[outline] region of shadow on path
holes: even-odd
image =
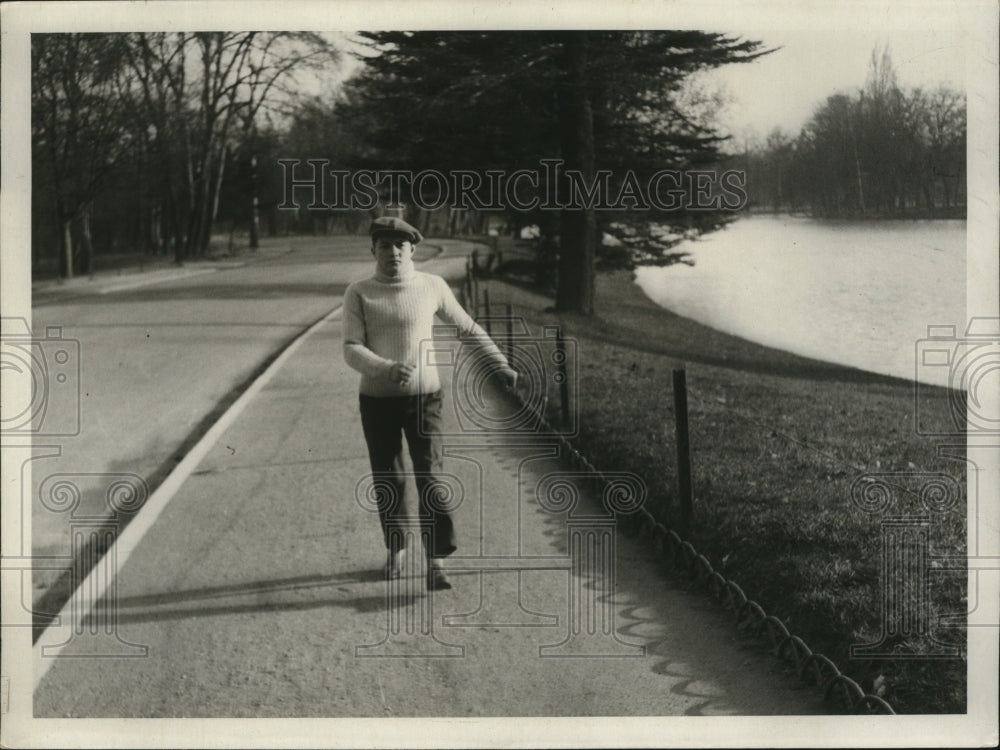
[[[309,591],[335,590],[345,594],[350,592],[349,586],[384,582],[384,573],[381,568],[356,570],[334,575],[311,575],[258,581],[180,591],[120,598],[117,603],[117,619],[120,624],[184,619],[255,612],[308,610],[334,606],[351,608],[360,613],[383,612],[389,599],[385,594],[354,597],[282,598],[281,594]],[[235,603],[201,607],[198,603],[240,597],[251,598],[245,603]],[[161,606],[190,604],[194,606]]]

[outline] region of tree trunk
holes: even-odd
[[[163,249],[162,218],[162,208],[159,204],[155,204],[150,207],[149,226],[149,241],[152,252],[156,255],[160,255]]]
[[[217,214],[228,146],[223,148],[218,160],[218,167],[212,180],[210,159],[205,166],[208,175],[203,182],[204,192],[199,212],[198,234],[196,240],[196,248],[199,257],[203,257],[208,249],[211,237],[211,233]]]
[[[559,118],[565,168],[579,170],[586,185],[592,184],[595,170],[595,155],[592,108],[586,86],[587,32],[570,32],[565,44],[567,81],[560,94]],[[592,315],[594,311],[594,293],[597,221],[593,207],[564,208],[560,217],[560,245],[556,307],[558,311]]]
[[[267,220],[268,236],[272,238],[278,236],[277,210],[271,205],[266,212]]]
[[[196,180],[194,184],[194,192],[192,193],[191,203],[187,216],[186,228],[184,234],[184,249],[183,253],[185,258],[194,256],[197,252],[198,239],[201,231],[201,218],[203,202],[201,195],[200,181]]]
[[[212,169],[212,159],[211,144],[209,143],[202,154],[198,166],[198,170],[194,177],[192,192],[191,209],[188,227],[186,248],[189,255],[198,257],[202,254],[203,242],[206,235],[205,227],[211,199]]]
[[[211,206],[206,224],[204,242],[203,241],[204,250],[208,249],[212,229],[218,213],[221,191],[227,158],[229,151],[229,147],[225,145],[220,156],[218,170],[215,181],[212,187]]]
[[[180,231],[178,231],[173,238],[174,248],[174,263],[179,266],[182,265],[186,257],[186,240],[182,235]]]
[[[857,197],[860,214],[864,216],[866,212],[865,199],[861,166],[856,143],[854,143],[854,156],[857,191]]]
[[[73,253],[72,228],[72,219],[65,216],[60,212],[62,228],[61,239],[60,266],[60,277],[66,279],[70,279],[74,276]]]
[[[251,158],[251,173],[250,177],[251,197],[250,235],[249,242],[251,251],[259,248],[259,243],[260,225],[258,204],[256,171],[257,161],[254,154]]]
[[[93,269],[93,249],[90,220],[91,216],[91,205],[88,205],[83,208],[80,216],[81,228],[80,259],[79,270],[82,275],[89,275]]]
[[[178,181],[175,162],[170,158],[167,149],[161,144],[158,150],[160,167],[160,176],[166,189],[159,192],[166,200],[166,205],[160,204],[158,209],[160,248],[165,254],[172,245],[175,264],[179,265],[183,264],[185,247],[184,230],[187,220],[184,214],[184,201],[178,188]]]

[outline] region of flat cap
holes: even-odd
[[[401,235],[406,237],[414,245],[419,243],[423,238],[420,232],[414,227],[401,219],[394,217],[381,217],[374,220],[370,226],[369,233],[373,239],[380,235]]]

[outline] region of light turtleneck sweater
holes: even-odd
[[[483,329],[461,307],[445,280],[435,275],[416,271],[411,261],[405,261],[394,278],[377,271],[373,277],[351,283],[345,291],[343,307],[343,350],[346,364],[361,373],[360,394],[377,397],[402,396],[432,393],[442,388],[437,365],[427,353],[421,358],[421,342],[432,340],[435,315],[456,326],[461,337],[474,339],[481,345],[480,354],[500,365],[507,366],[507,360]],[[417,371],[406,386],[389,379],[390,371],[395,362],[414,365]]]

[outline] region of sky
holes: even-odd
[[[796,134],[820,103],[836,92],[853,93],[864,84],[869,68],[872,51],[888,46],[899,84],[905,88],[917,87],[934,88],[943,83],[961,91],[965,88],[966,47],[963,33],[956,28],[939,27],[910,30],[876,29],[872,28],[815,30],[789,29],[742,35],[780,49],[749,64],[730,65],[717,69],[704,77],[708,85],[721,87],[731,100],[720,120],[736,138],[752,131],[763,137],[775,126]]]
[[[721,127],[739,141],[753,133],[762,138],[776,126],[796,135],[814,111],[829,96],[838,92],[853,93],[865,83],[873,50],[888,46],[900,86],[931,88],[944,84],[965,91],[968,21],[959,11],[961,0],[950,2],[842,2],[837,5],[803,0],[797,4],[765,2],[743,7],[727,2],[725,14],[695,13],[671,15],[677,26],[716,31],[762,42],[766,48],[780,49],[749,64],[723,66],[700,76],[698,84],[722,92],[728,103],[720,115]],[[670,28],[659,15],[645,14],[632,19],[637,28]],[[344,48],[349,46],[349,34],[331,33],[330,39]]]

